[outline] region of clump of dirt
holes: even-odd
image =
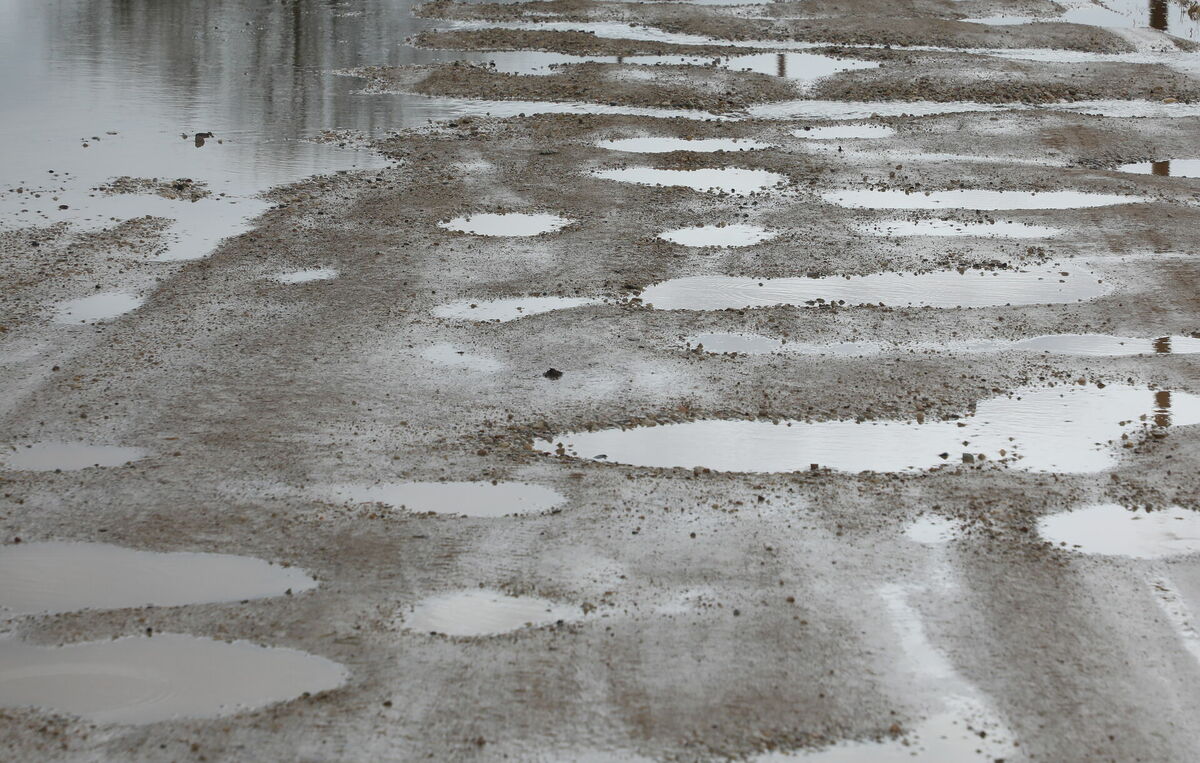
[[[157,178],[140,178],[128,176],[120,176],[101,186],[95,190],[111,195],[120,194],[151,194],[174,200],[196,201],[211,195],[206,183],[188,178],[179,178],[172,180],[161,180]]]

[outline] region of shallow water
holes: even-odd
[[[276,281],[285,284],[295,284],[306,283],[314,281],[329,280],[336,278],[339,275],[336,269],[325,267],[285,272],[278,273],[271,277]]]
[[[746,139],[728,138],[692,139],[669,137],[638,137],[601,141],[596,144],[599,148],[632,153],[664,153],[678,151],[703,152],[760,150],[770,148],[772,144]]]
[[[787,178],[780,174],[763,170],[732,168],[685,170],[668,170],[645,167],[629,167],[592,171],[592,176],[600,178],[643,185],[684,187],[703,192],[724,192],[736,195],[746,195],[767,191],[787,182]]]
[[[1021,470],[1064,473],[1094,473],[1113,467],[1119,461],[1122,434],[1133,436],[1146,426],[1186,426],[1200,423],[1200,397],[1184,393],[1111,385],[1103,387],[1022,388],[1010,395],[979,401],[975,412],[958,420],[916,422],[835,420],[815,422],[788,421],[704,420],[659,426],[572,433],[534,442],[535,449],[554,454],[561,442],[567,455],[591,460],[603,454],[608,462],[647,467],[706,467],[715,471],[762,473],[803,471],[815,466],[841,471],[912,472],[965,461],[996,461]]]
[[[563,505],[567,499],[556,491],[540,485],[512,482],[494,484],[487,482],[411,482],[405,483],[354,484],[331,486],[327,491],[330,496],[341,500],[359,503],[378,503],[415,512],[429,512],[477,517],[498,517],[546,512]]]
[[[1178,159],[1125,164],[1118,167],[1117,171],[1138,174],[1147,174],[1167,177],[1200,178],[1200,159]]]
[[[569,621],[580,619],[584,614],[579,606],[561,604],[540,598],[528,596],[512,597],[498,591],[478,590],[460,592],[430,597],[419,602],[404,616],[403,625],[408,630],[420,633],[436,633],[461,637],[487,636],[511,632],[527,627],[538,627],[555,623],[560,620]]]
[[[978,189],[908,193],[900,190],[862,190],[835,191],[822,194],[826,202],[846,207],[869,209],[952,209],[999,210],[1075,209],[1141,203],[1149,200],[1144,197],[1071,191],[1047,191],[1043,192],[982,190]]]
[[[845,140],[876,139],[890,137],[896,134],[896,129],[888,125],[872,124],[847,124],[843,125],[819,126],[793,131],[794,136],[811,140]]]
[[[157,634],[152,637],[132,637],[55,647],[24,643],[11,638],[0,639],[0,706],[42,708],[104,724],[143,724],[178,718],[216,718],[293,699],[305,692],[329,691],[343,684],[348,674],[343,667],[325,658],[290,649],[262,647],[245,641],[225,642],[177,634]]]
[[[556,232],[572,224],[575,220],[545,213],[510,213],[496,214],[488,213],[471,215],[455,218],[447,222],[440,222],[437,226],[453,231],[483,236],[514,237],[534,236]]]
[[[63,324],[89,324],[101,322],[118,317],[139,307],[144,302],[142,298],[128,293],[117,291],[109,291],[60,303],[55,308],[54,321]]]
[[[60,613],[86,609],[108,609],[149,606],[169,606],[263,598],[305,591],[317,587],[316,581],[299,568],[277,566],[256,558],[221,554],[186,552],[152,552],[99,543],[39,542],[0,546],[0,578],[5,581],[0,590],[0,614]]]
[[[41,442],[19,447],[11,452],[0,453],[0,464],[11,470],[34,471],[71,471],[94,467],[107,467],[118,466],[147,457],[149,452],[140,448],[60,442]]]
[[[649,286],[639,295],[644,303],[666,310],[717,310],[791,305],[801,307],[832,303],[851,305],[926,306],[945,308],[1032,304],[1069,303],[1093,299],[1111,292],[1111,286],[1078,263],[1069,266],[1055,264],[1031,270],[976,271],[936,271],[918,274],[882,273],[863,276],[812,278],[808,277],[761,279],[726,276],[699,276],[674,279]]]
[[[963,531],[963,525],[960,521],[933,514],[923,514],[906,527],[904,533],[905,537],[914,542],[926,545],[938,545],[946,543],[959,537]]]
[[[880,342],[856,341],[823,344],[789,341],[755,334],[714,332],[694,335],[684,340],[687,347],[701,347],[704,351],[717,354],[727,353],[753,355],[782,353],[807,355],[864,356],[888,353],[908,353],[913,352],[936,353],[1034,352],[1071,355],[1115,357],[1141,355],[1189,354],[1200,353],[1200,338],[1171,336],[1154,338],[1137,338],[1090,334],[1086,335],[1064,334],[1039,336],[1021,340],[967,340],[944,343],[922,343],[886,345]]]
[[[468,300],[445,304],[434,308],[432,313],[437,317],[453,320],[481,322],[497,321],[504,322],[553,311],[603,303],[603,300],[592,298],[550,297],[514,297],[487,301],[481,300]]]
[[[986,223],[951,220],[925,219],[927,220],[891,220],[859,224],[854,227],[859,232],[867,235],[878,236],[906,237],[915,236],[946,237],[956,236],[994,238],[1048,238],[1060,235],[1065,231],[1057,228],[1006,221],[998,221]]]
[[[730,248],[750,246],[778,237],[778,232],[747,224],[732,224],[730,225],[708,225],[676,229],[659,234],[659,238],[681,245],[691,247],[726,247]]]
[[[501,362],[490,356],[474,353],[467,349],[453,343],[441,342],[428,347],[421,352],[421,356],[427,360],[442,366],[452,367],[486,373],[496,372],[504,366]]]
[[[1200,553],[1200,513],[1176,506],[1151,512],[1131,510],[1117,504],[1101,504],[1038,518],[1038,531],[1044,539],[1057,545],[1065,543],[1067,549],[1081,553],[1149,559]]]

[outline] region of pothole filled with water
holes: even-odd
[[[340,500],[362,503],[378,503],[419,513],[429,512],[477,517],[497,517],[545,512],[560,506],[566,502],[566,498],[556,491],[540,485],[512,482],[493,483],[483,482],[410,482],[405,483],[355,484],[340,485],[329,488],[329,495]]]
[[[439,227],[453,231],[483,236],[514,237],[534,236],[556,232],[572,224],[574,220],[551,214],[505,213],[500,214],[486,213],[465,216],[438,223]]]
[[[315,589],[317,582],[301,569],[277,566],[256,558],[210,553],[142,551],[108,544],[64,542],[34,542],[0,547],[0,612],[10,614],[47,614],[89,609],[108,609],[148,606],[170,606],[264,598]]]
[[[769,230],[758,226],[746,224],[733,224],[729,225],[707,225],[676,229],[659,234],[658,238],[677,244],[690,247],[725,247],[729,248],[750,246],[770,240],[778,236],[778,232]]]
[[[1116,169],[1121,172],[1169,177],[1194,178],[1200,178],[1200,159],[1179,159],[1125,164],[1120,166]]]
[[[826,192],[822,198],[829,203],[852,208],[875,209],[952,209],[997,210],[1072,209],[1141,203],[1149,200],[1144,197],[1071,191],[1046,191],[1042,192],[982,190],[978,189],[924,192],[907,192],[900,190],[860,190]]]
[[[657,186],[684,187],[703,192],[723,192],[735,195],[747,195],[772,189],[786,183],[787,178],[780,174],[764,170],[733,168],[682,170],[657,169],[646,167],[629,167],[592,171],[593,177],[642,185]]]
[[[504,322],[542,313],[590,305],[602,304],[603,300],[592,298],[554,297],[514,297],[487,301],[467,300],[437,306],[432,312],[437,317],[453,320],[481,322]]]
[[[584,615],[580,606],[560,604],[546,599],[528,596],[510,596],[497,591],[479,590],[459,592],[431,597],[418,602],[404,618],[403,625],[408,630],[421,633],[434,633],[462,637],[497,635],[529,627],[539,627],[562,621],[568,622],[579,619]]]
[[[534,441],[534,447],[541,452],[643,467],[686,468],[704,467],[717,471],[758,473],[790,472],[820,468],[842,471],[914,472],[952,463],[996,462],[1012,468],[1038,472],[1091,473],[1109,469],[1118,462],[1123,445],[1135,442],[1142,432],[1153,429],[1161,435],[1170,427],[1200,424],[1200,397],[1186,393],[1112,385],[1017,389],[1010,395],[980,401],[974,412],[957,420],[929,421],[842,420],[818,421],[701,420],[683,423],[571,433]]]
[[[1101,504],[1043,517],[1038,520],[1038,530],[1043,539],[1081,553],[1154,559],[1200,552],[1200,513],[1176,506],[1150,512],[1132,511],[1117,504]]]
[[[296,650],[264,647],[243,641],[225,642],[177,634],[157,634],[150,637],[133,637],[55,647],[27,644],[10,638],[0,640],[0,706],[39,708],[81,717],[94,723],[143,724],[179,718],[211,718],[225,716],[341,686],[348,676],[344,668],[333,661]]]
[[[335,279],[338,275],[338,271],[334,268],[323,267],[295,271],[283,272],[273,275],[272,280],[288,285]]]
[[[866,235],[888,237],[913,237],[918,236],[941,237],[955,236],[997,238],[1047,238],[1060,235],[1065,231],[1057,228],[1013,222],[999,221],[986,223],[951,220],[927,219],[929,220],[895,220],[881,221],[855,225],[856,231]]]
[[[602,141],[596,144],[598,147],[610,150],[634,153],[665,153],[679,151],[703,152],[760,150],[770,148],[770,144],[747,139],[725,138],[699,139],[691,139],[671,137],[637,137]]]
[[[106,467],[119,466],[147,457],[148,452],[140,448],[57,442],[42,442],[16,448],[10,452],[0,454],[0,462],[6,469],[29,471],[71,471],[94,467]]]
[[[844,140],[877,139],[890,137],[896,134],[895,128],[887,125],[864,123],[822,126],[811,127],[793,131],[794,136],[811,140]]]
[[[142,298],[123,292],[113,291],[100,293],[86,297],[67,301],[57,305],[54,314],[54,321],[63,324],[90,324],[113,319],[138,308],[143,302]]]

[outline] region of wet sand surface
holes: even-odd
[[[941,761],[1192,761],[1200,759],[1200,531],[1200,261],[1200,58],[1187,4],[1027,0],[738,2],[316,3],[0,2],[0,116],[6,129],[0,180],[0,565],[16,584],[0,596],[0,757],[16,760]]]

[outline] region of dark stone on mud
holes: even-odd
[[[563,376],[563,372],[560,371],[554,368],[550,368],[545,372],[543,374],[544,377],[551,380],[558,380]]]

